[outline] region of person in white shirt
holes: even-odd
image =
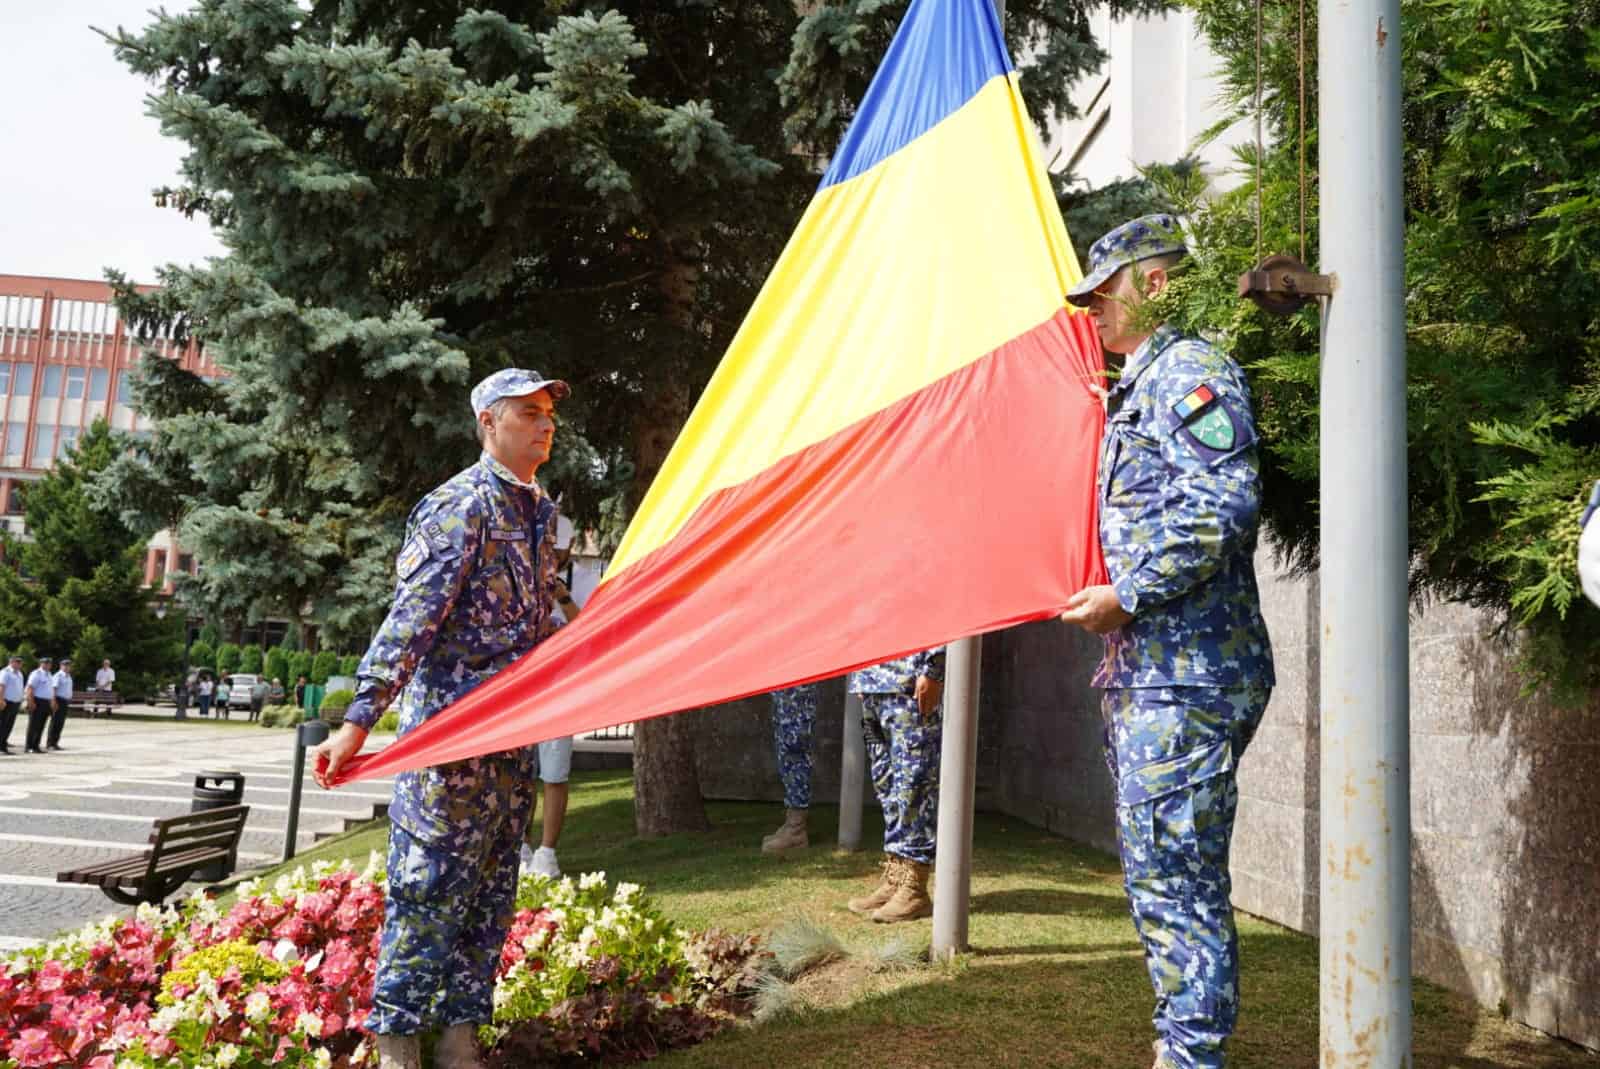
[[[46,727],[53,712],[54,700],[54,686],[52,672],[52,658],[40,656],[36,668],[28,675],[24,695],[24,705],[29,715],[26,737],[26,752],[40,755],[44,752],[41,748]]]
[[[54,689],[54,713],[50,721],[46,748],[53,751],[62,750],[59,741],[66,720],[70,700],[73,694],[74,686],[71,674],[72,661],[68,658],[63,658],[60,664],[60,669],[53,675],[52,682]]]
[[[4,668],[0,668],[0,699],[4,702],[0,715],[0,755],[10,755],[9,737],[21,708],[25,689],[25,678],[21,670],[22,658],[18,655],[12,655]]]
[[[204,717],[208,716],[212,702],[213,692],[210,676],[202,675],[199,680],[197,691],[197,701],[199,716]]]
[[[115,689],[116,671],[111,667],[111,663],[108,659],[102,661],[101,667],[97,670],[95,678],[95,690],[109,692]]]

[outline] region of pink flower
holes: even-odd
[[[56,1065],[64,1058],[63,1053],[53,1040],[49,1032],[42,1028],[32,1027],[21,1030],[9,1053],[22,1067],[42,1067]]]

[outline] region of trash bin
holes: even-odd
[[[245,776],[237,771],[205,770],[195,776],[192,798],[191,812],[199,812],[242,804]],[[226,878],[233,871],[224,860],[218,860],[196,870],[195,879],[214,882]]]

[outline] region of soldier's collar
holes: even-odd
[[[1121,376],[1110,388],[1110,393],[1114,394],[1128,390],[1137,377],[1147,369],[1166,348],[1181,337],[1181,333],[1173,326],[1162,324],[1140,346],[1126,361]]]
[[[503,481],[530,491],[537,497],[542,497],[545,493],[536,481],[522,481],[505,466],[484,450],[480,455],[480,463],[487,467],[490,472]]]

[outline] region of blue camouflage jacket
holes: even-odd
[[[1135,619],[1105,636],[1105,654],[1093,681],[1100,688],[1188,685],[1231,687],[1248,682],[1270,686],[1274,680],[1270,641],[1261,612],[1253,564],[1260,500],[1257,436],[1247,382],[1234,360],[1211,345],[1163,325],[1128,359],[1120,379],[1109,390],[1100,474],[1100,538],[1109,575],[1120,603]]]
[[[397,698],[401,734],[405,734],[548,637],[561,625],[555,609],[555,506],[536,484],[524,484],[486,453],[477,462],[428,494],[412,511],[396,566],[397,584],[393,605],[358,668],[358,689],[344,719],[368,729]],[[501,781],[532,775],[533,747],[399,775],[390,818],[430,842],[452,838]]]
[[[855,671],[850,674],[847,681],[847,692],[857,694],[877,694],[888,693],[908,695],[914,693],[916,679],[921,675],[942,682],[945,659],[945,648],[941,646],[931,650],[926,650]]]

